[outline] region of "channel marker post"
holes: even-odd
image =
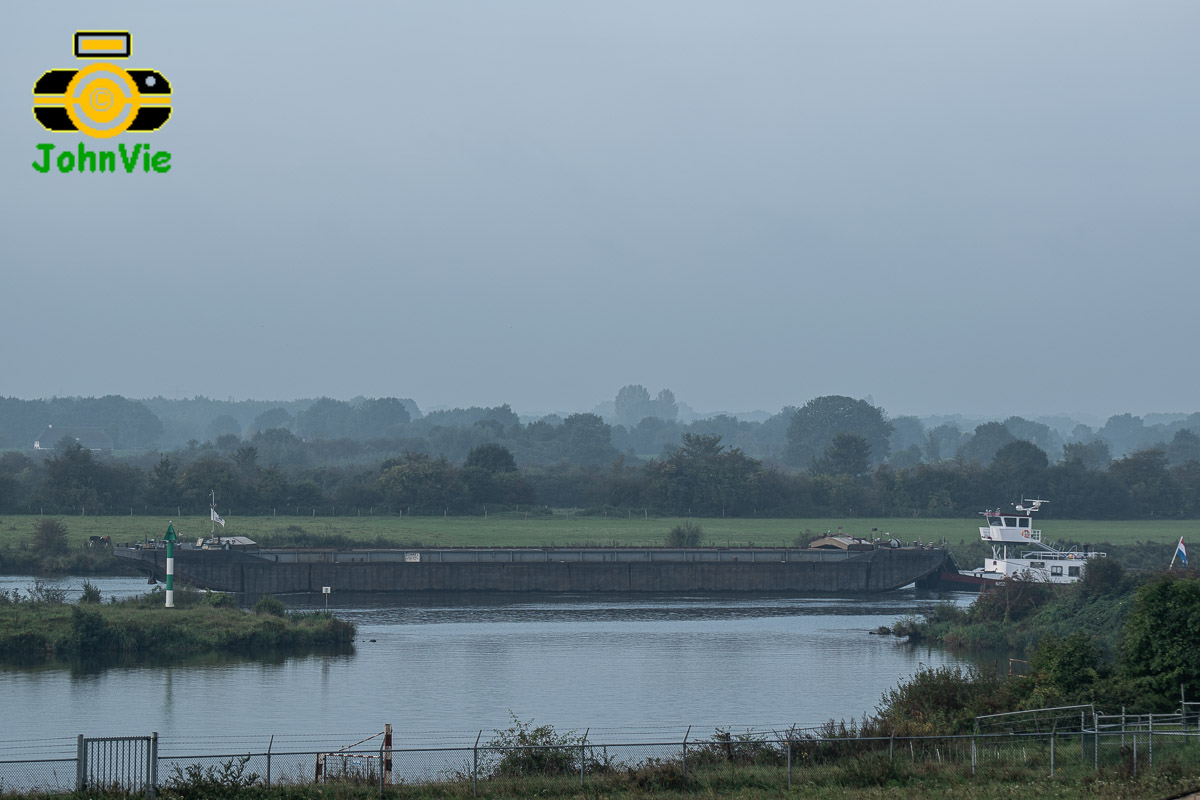
[[[167,543],[166,572],[166,593],[165,608],[174,608],[173,587],[174,561],[174,550],[176,539],[176,534],[170,521],[164,539]]]

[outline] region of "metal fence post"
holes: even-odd
[[[1138,739],[1138,731],[1140,728],[1140,722],[1135,728],[1132,739],[1133,745],[1132,749],[1133,763],[1133,775],[1136,779],[1138,772],[1138,755],[1137,751]]]
[[[1093,731],[1094,753],[1094,771],[1098,773],[1099,736],[1100,735],[1097,715],[1093,709]]]
[[[149,784],[147,790],[147,796],[152,800],[156,797],[158,778],[158,732],[152,732],[148,757],[148,770]]]
[[[76,788],[76,793],[82,793],[85,785],[86,763],[86,754],[83,734],[78,734],[77,739]]]
[[[1054,778],[1055,772],[1055,752],[1056,730],[1056,722],[1052,727],[1050,742],[1050,776]]]
[[[379,763],[378,788],[380,800],[382,800],[384,785],[384,744],[382,741],[379,748]]]
[[[792,786],[792,744],[789,736],[786,742],[787,752],[787,757],[786,761],[787,765],[787,788],[790,790]]]
[[[586,757],[585,749],[588,733],[591,728],[587,728],[581,740],[580,749],[580,785],[582,790],[584,784],[584,777]]]
[[[1086,762],[1086,754],[1084,733],[1085,729],[1085,712],[1081,711],[1080,714],[1080,735],[1081,757],[1081,762]]]
[[[266,756],[266,787],[269,791],[271,787],[272,752],[274,735],[272,735],[270,739]]]
[[[472,781],[473,796],[478,796],[478,745],[482,732],[481,730],[480,730],[475,741],[473,752]]]
[[[1148,715],[1149,719],[1148,732],[1148,766],[1153,770],[1153,715],[1152,713]]]
[[[893,728],[889,740],[889,762],[892,762],[894,759],[894,748],[895,732]]]
[[[976,776],[977,756],[977,745],[978,723],[976,723],[975,733],[972,737],[971,742],[971,775]]]
[[[682,774],[685,780],[687,776],[687,740],[690,734],[690,730],[691,726],[688,726],[682,745]]]

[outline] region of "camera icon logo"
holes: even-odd
[[[97,61],[79,69],[56,69],[45,72],[33,87],[33,114],[44,128],[54,131],[77,131],[95,138],[112,138],[126,131],[153,131],[162,127],[171,116],[171,85],[161,73],[147,69],[127,69],[106,61]],[[131,37],[128,31],[78,31],[74,38],[75,57],[82,59],[127,59],[131,53]]]

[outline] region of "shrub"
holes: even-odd
[[[54,605],[60,605],[65,603],[67,594],[66,589],[50,585],[38,579],[34,582],[33,587],[28,590],[28,599],[30,602]]]
[[[266,595],[257,601],[254,607],[255,614],[267,614],[279,617],[285,616],[286,608],[280,600],[271,595]]]
[[[494,777],[517,777],[533,775],[564,775],[576,773],[579,769],[577,758],[583,738],[571,732],[560,734],[550,725],[534,727],[533,721],[523,722],[510,712],[513,723],[509,728],[496,731],[486,747],[498,750],[499,758],[492,768]]]
[[[260,781],[260,776],[254,773],[247,773],[245,768],[251,756],[233,758],[223,763],[220,767],[212,766],[205,768],[199,764],[188,765],[185,771],[177,765],[173,767],[172,777],[167,781],[163,795],[181,800],[230,800],[245,796],[245,790]]]
[[[80,602],[86,604],[101,603],[101,590],[96,586],[85,580],[82,586],[82,590]]]
[[[59,520],[47,517],[42,517],[34,524],[33,545],[34,550],[44,555],[62,555],[68,551],[68,531],[66,525]]]
[[[672,528],[667,537],[666,542],[667,547],[699,547],[703,538],[703,528],[689,520]]]

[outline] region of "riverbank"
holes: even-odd
[[[579,546],[584,545],[663,546],[672,528],[689,520],[683,518],[588,515],[559,511],[541,514],[506,513],[483,516],[314,516],[242,517],[222,509],[228,523],[217,533],[246,536],[265,546],[440,546]],[[953,546],[979,541],[977,519],[907,518],[791,519],[735,518],[693,518],[703,529],[703,546],[791,545],[798,539],[841,529],[847,534],[866,537],[890,533],[905,541],[947,541]],[[1195,521],[1090,521],[1042,519],[1046,539],[1093,543],[1131,544],[1146,541],[1170,544],[1195,531]],[[91,536],[109,536],[112,542],[130,542],[162,537],[168,520],[160,516],[62,516],[71,549],[85,548]],[[0,553],[29,546],[37,515],[5,515],[0,523]],[[212,524],[208,515],[172,518],[181,541],[209,536]]]
[[[172,656],[211,652],[240,653],[352,646],[357,627],[324,611],[300,613],[284,611],[282,604],[272,599],[261,601],[254,611],[243,611],[228,596],[176,591],[177,608],[165,609],[161,591],[135,599],[114,603],[86,602],[69,606],[53,591],[36,588],[27,595],[15,598],[7,594],[0,596],[0,653],[2,657],[24,661],[49,658],[73,658],[111,655]]]
[[[581,788],[578,776],[536,777],[513,780],[481,780],[475,787],[469,779],[461,778],[426,784],[387,786],[381,792],[376,780],[367,774],[355,781],[266,787],[257,775],[252,782],[223,778],[220,770],[179,775],[173,782],[168,776],[155,795],[162,800],[233,800],[451,800],[485,798],[555,797],[576,800],[691,800],[776,800],[782,796],[821,800],[926,800],[930,798],[955,798],[961,800],[1097,800],[1146,800],[1150,798],[1178,798],[1200,790],[1200,780],[1170,771],[1134,777],[1113,769],[1094,774],[1091,770],[1060,765],[1052,778],[1041,771],[1018,767],[983,770],[973,776],[968,768],[931,764],[890,764],[884,759],[849,760],[845,763],[796,769],[790,789],[778,774],[767,776],[755,770],[699,767],[684,778],[669,764],[652,764],[602,777],[589,776]],[[79,794],[5,793],[4,798],[39,800],[78,798]],[[88,791],[92,800],[118,800],[128,793]]]

